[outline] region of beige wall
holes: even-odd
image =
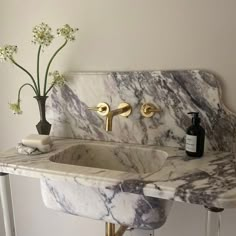
[[[52,67],[67,71],[91,70],[89,71],[118,70],[176,69],[198,68],[210,70],[217,74],[222,80],[225,103],[236,112],[236,84],[235,80],[236,56],[236,0],[171,0],[79,0],[43,0],[39,1],[29,0],[0,0],[0,45],[7,43],[19,45],[17,60],[28,67],[32,72],[36,68],[35,60],[36,48],[31,43],[31,30],[33,26],[43,21],[55,28],[67,23],[80,28],[78,40],[67,47],[55,61]],[[37,180],[20,177],[12,177],[16,223],[19,236],[52,236],[79,235],[83,236],[98,235],[104,235],[103,223],[81,218],[66,215],[49,210],[44,207],[40,198],[39,184]],[[22,98],[24,113],[21,117],[14,117],[8,109],[7,103],[16,99],[17,89],[22,82],[28,79],[25,75],[11,65],[5,64],[0,64],[0,111],[0,148],[4,148],[14,145],[24,136],[35,131],[34,126],[38,120],[38,114],[36,104],[32,97],[33,93],[26,89]],[[182,204],[176,204],[172,211],[167,224],[157,234],[161,236],[180,235],[188,235],[195,236],[203,235],[204,229],[204,211],[202,207]],[[236,211],[228,210],[223,215],[223,235],[234,235],[236,227],[234,222]],[[57,47],[53,46],[45,52],[45,57]],[[0,236],[3,234],[0,220]]]

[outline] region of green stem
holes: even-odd
[[[30,86],[34,91],[37,96],[37,92],[33,86],[29,83],[26,83],[24,84],[19,88],[18,93],[18,100],[17,100],[19,104],[20,100],[20,94],[22,89],[26,86]]]
[[[53,83],[46,92],[45,95],[46,96],[53,87],[55,84]]]
[[[47,80],[49,69],[52,62],[55,57],[64,46],[65,48],[65,44],[66,45],[68,41],[66,40],[62,45],[62,46],[57,49],[57,50],[53,55],[50,60],[46,69],[45,75],[44,86],[44,95],[46,95]],[[49,93],[49,90],[48,91]]]
[[[40,59],[41,47],[43,46],[40,45],[38,50],[37,61],[37,81],[39,96],[41,94],[40,89],[40,82],[39,67],[39,63]]]
[[[9,59],[11,60],[13,64],[14,64],[21,69],[30,76],[31,79],[34,85],[34,90],[36,93],[36,95],[39,95],[38,92],[37,86],[35,81],[33,77],[30,73],[31,72],[29,72],[15,61],[14,60],[13,58]]]

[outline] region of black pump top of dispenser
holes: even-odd
[[[192,116],[192,125],[199,125],[201,121],[201,119],[199,117],[199,112],[190,112],[187,114],[191,114]]]

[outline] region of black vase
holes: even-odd
[[[40,116],[40,120],[38,124],[36,126],[37,130],[39,134],[49,135],[50,133],[51,128],[51,124],[46,120],[46,98],[47,100],[48,96],[35,96],[34,98],[37,100],[39,109]]]

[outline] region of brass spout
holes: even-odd
[[[127,103],[122,103],[117,107],[119,108],[108,112],[108,114],[106,116],[106,121],[105,130],[108,131],[112,131],[112,127],[113,117],[119,115],[121,115],[127,117],[131,114],[132,110],[131,106]]]

